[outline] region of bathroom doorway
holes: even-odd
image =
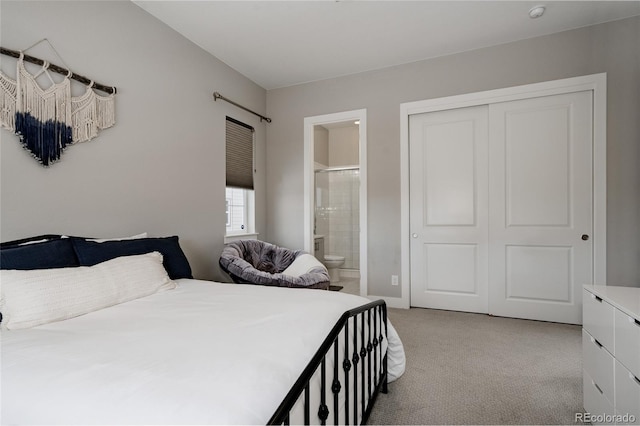
[[[304,192],[305,234],[305,249],[323,261],[330,271],[332,278],[332,285],[344,287],[341,291],[367,296],[367,246],[366,151],[366,109],[304,118],[305,188]]]

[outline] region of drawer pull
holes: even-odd
[[[603,392],[599,386],[594,382],[592,382],[593,384],[600,393],[601,394],[603,394]]]
[[[639,379],[634,375],[631,373],[629,373],[629,378],[633,380],[639,385],[640,385],[640,379]]]
[[[602,302],[602,298],[600,298],[600,297],[596,295],[592,295],[594,299],[598,302]]]

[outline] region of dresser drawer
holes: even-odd
[[[615,405],[616,413],[619,417],[622,416],[623,421],[631,421],[632,415],[635,420],[628,423],[637,425],[640,424],[640,379],[624,367],[620,362],[616,360],[615,365]],[[624,419],[625,414],[629,420]]]
[[[600,390],[609,401],[614,402],[614,358],[596,339],[583,329],[583,370],[587,372],[594,382],[594,386]]]
[[[616,310],[615,315],[615,357],[637,377],[640,377],[640,321],[636,320],[622,311]]]
[[[584,406],[585,412],[595,416],[600,416],[604,421],[609,420],[608,416],[612,416],[614,414],[614,407],[611,401],[609,401],[597,386],[595,382],[586,371],[583,374],[583,386]],[[605,424],[614,424],[612,423],[602,423]],[[600,424],[599,423],[591,421],[596,424]]]
[[[604,301],[599,297],[585,289],[583,292],[583,327],[596,339],[612,353],[614,353],[614,313],[616,309],[611,305]]]

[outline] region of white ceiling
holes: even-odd
[[[287,1],[175,1],[132,0],[139,6],[265,89],[271,89],[382,68],[543,35],[623,18],[640,14],[640,1],[482,1],[361,1],[357,0]],[[546,5],[546,13],[538,19],[529,19],[528,12],[532,7],[541,4]]]

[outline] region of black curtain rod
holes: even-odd
[[[260,117],[261,121],[264,120],[268,123],[270,123],[273,121],[271,119],[258,113],[251,110],[229,99],[223,96],[218,92],[213,92],[214,101],[221,99],[238,107],[259,117]]]
[[[65,76],[70,74],[69,78],[73,79],[87,85],[91,84],[91,80],[81,75],[73,73],[65,68],[50,63],[48,69]],[[116,94],[116,88],[112,86],[106,86],[102,84],[94,82],[93,88],[111,94]],[[2,47],[0,47],[0,54],[10,56],[16,58],[20,58],[20,52]],[[46,61],[29,55],[24,54],[23,59],[25,61],[39,65],[43,65]]]

